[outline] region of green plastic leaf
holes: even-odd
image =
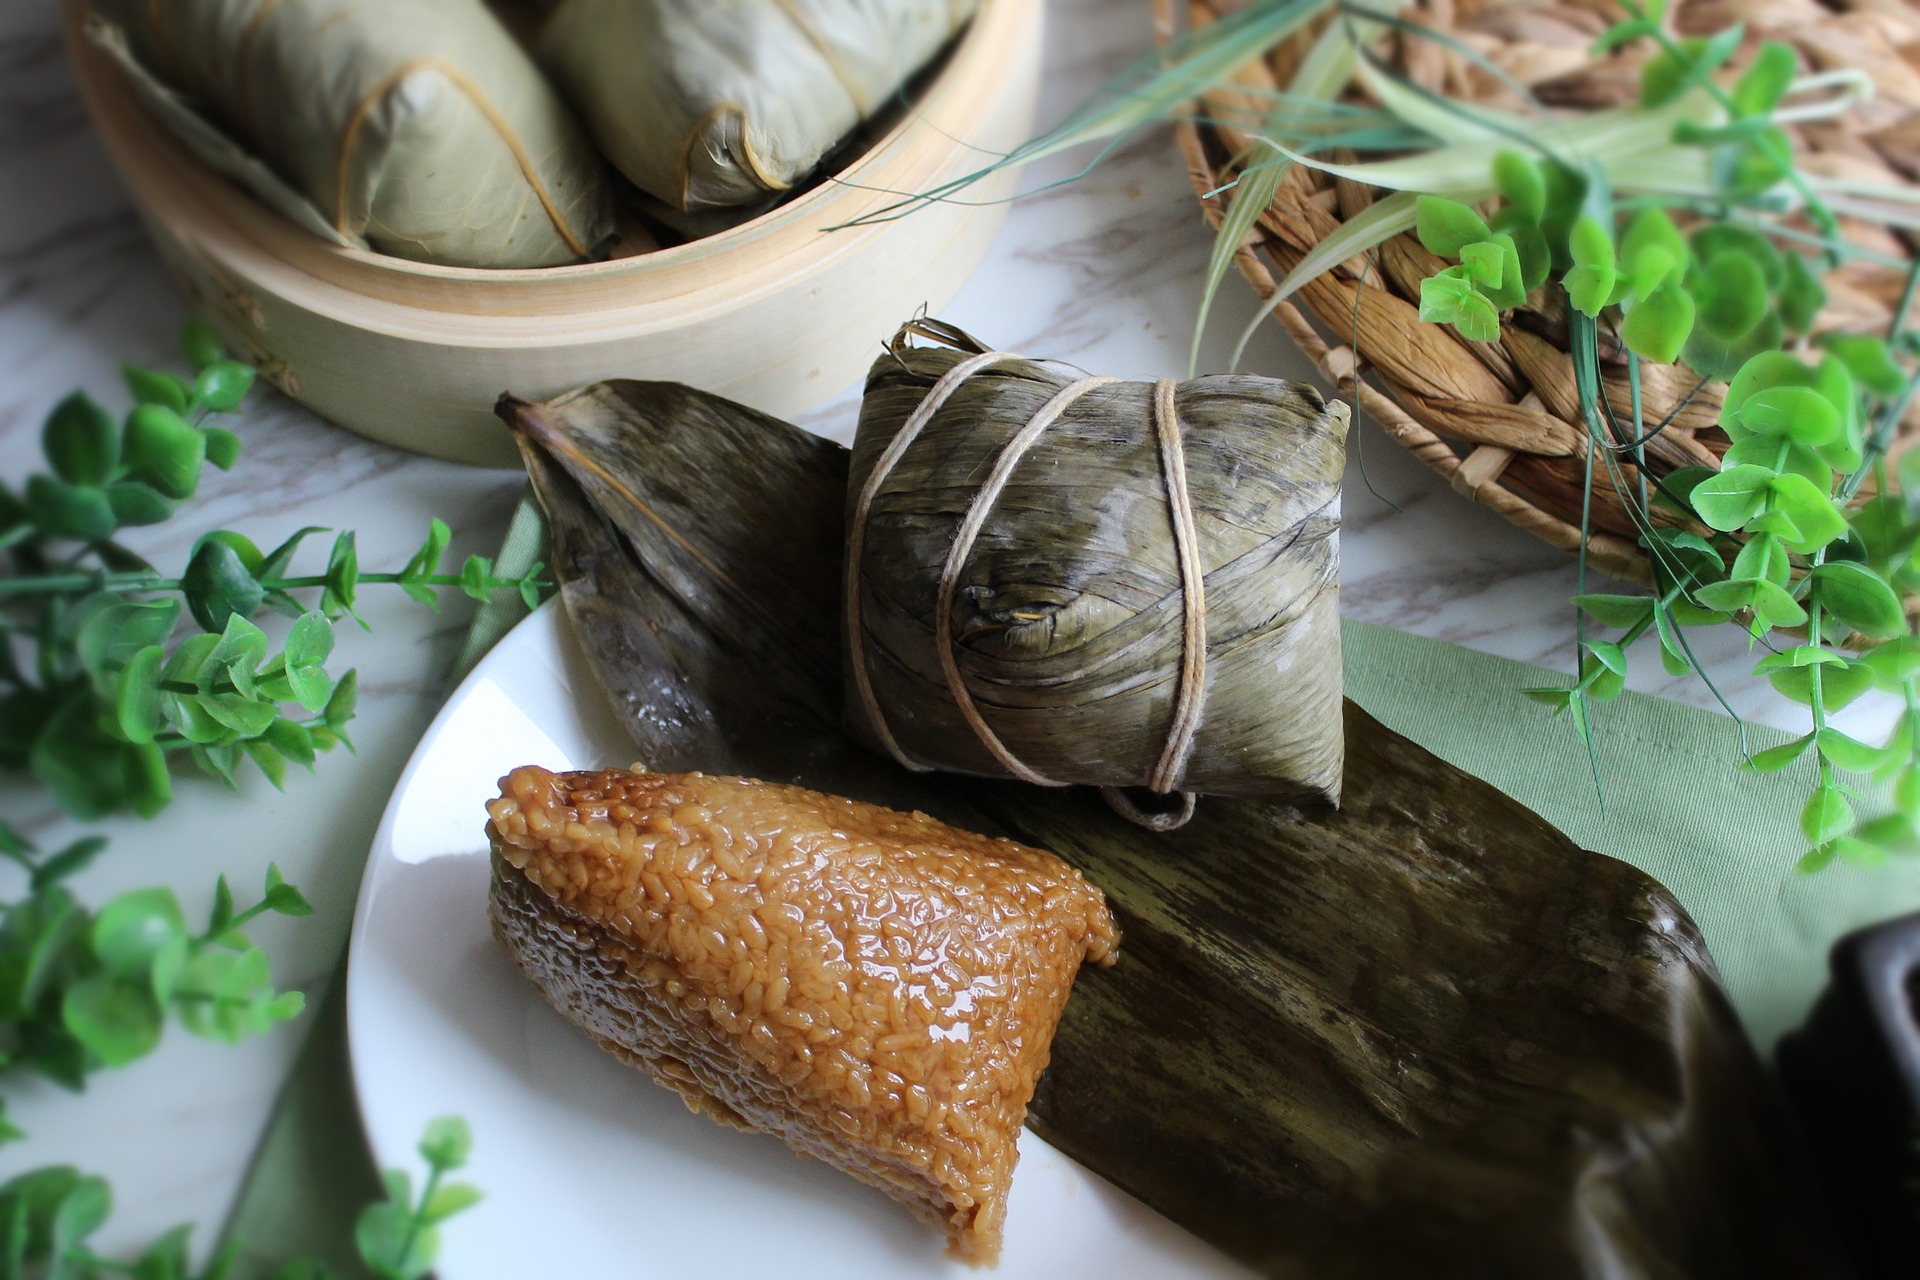
[[[60,1271],[62,1262],[81,1248],[83,1242],[106,1222],[112,1210],[111,1193],[107,1183],[99,1177],[82,1177],[61,1198],[53,1217],[51,1254],[55,1262],[54,1272]]]
[[[1462,269],[1456,266],[1439,272],[1421,281],[1419,317],[1424,323],[1447,324],[1457,320],[1474,294],[1473,284]]]
[[[1787,254],[1785,258],[1785,278],[1777,298],[1777,306],[1784,324],[1789,331],[1803,333],[1811,329],[1818,312],[1826,303],[1826,290],[1801,254]]]
[[[1483,275],[1492,279],[1476,278],[1476,287],[1499,312],[1525,305],[1528,289],[1524,281],[1524,269],[1516,243],[1510,234],[1498,234],[1491,240],[1468,246],[1463,251],[1463,265],[1467,260],[1466,254],[1474,254],[1482,264]],[[1492,262],[1497,254],[1497,266]]]
[[[1861,655],[1860,659],[1873,673],[1881,687],[1890,690],[1920,675],[1920,637],[1904,636],[1876,645]]]
[[[424,581],[438,572],[439,566],[451,538],[450,529],[444,521],[436,518],[431,521],[427,537],[422,546],[402,569],[398,579],[403,590],[417,602],[438,609],[438,593]],[[1423,308],[1425,292],[1423,281]]]
[[[231,470],[237,461],[241,451],[241,441],[235,433],[219,426],[204,428],[207,460],[222,471]]]
[[[478,1188],[469,1183],[456,1182],[440,1185],[422,1207],[421,1220],[430,1225],[437,1224],[472,1207],[483,1199],[483,1195]]]
[[[356,1219],[354,1236],[356,1247],[363,1260],[380,1280],[418,1280],[432,1265],[435,1240],[432,1228],[416,1228],[410,1213],[397,1205],[382,1202],[367,1206]]]
[[[1530,157],[1509,149],[1497,152],[1492,165],[1495,185],[1515,216],[1524,224],[1538,224],[1546,213],[1547,189],[1539,165]]]
[[[166,808],[172,799],[171,780],[165,751],[154,743],[130,744],[120,753],[120,766],[128,805],[142,818],[150,818]]]
[[[1856,831],[1855,836],[1890,852],[1909,853],[1920,847],[1920,828],[1909,814],[1896,811],[1881,816],[1865,824]]]
[[[127,419],[123,454],[138,478],[149,482],[164,495],[177,499],[189,497],[195,492],[206,453],[206,438],[174,408],[157,404],[142,404],[134,409]]]
[[[1668,273],[1680,271],[1690,258],[1687,243],[1665,210],[1656,205],[1648,205],[1633,216],[1621,237],[1618,257],[1636,277],[1636,285],[1642,293],[1650,292],[1664,282]],[[1656,251],[1654,261],[1663,265],[1646,269],[1650,278],[1642,279],[1642,270],[1637,264],[1650,251]]]
[[[270,727],[277,715],[275,704],[265,701],[257,701],[238,693],[215,692],[199,694],[195,699],[199,707],[219,725],[243,738],[258,737]]]
[[[222,632],[231,617],[248,618],[259,609],[266,596],[266,591],[248,570],[237,551],[226,541],[205,538],[197,547],[182,578],[182,590],[192,614],[202,627],[210,632]]]
[[[283,880],[276,865],[270,865],[263,901],[270,911],[292,917],[304,917],[312,914],[314,910],[298,889]]]
[[[1770,500],[1774,509],[1792,521],[1798,533],[1785,539],[1790,550],[1808,556],[1844,536],[1848,528],[1845,517],[1823,491],[1798,474],[1787,473],[1775,477],[1770,484]]]
[[[1868,637],[1884,637],[1904,633],[1906,629],[1905,614],[1899,597],[1887,582],[1865,566],[1850,562],[1833,562],[1816,567],[1810,574],[1814,584],[1814,597],[1823,609],[1848,626]]]
[[[1911,816],[1920,815],[1920,767],[1910,767],[1901,773],[1894,786],[1894,803],[1900,811]]]
[[[1480,342],[1493,342],[1498,340],[1500,335],[1498,313],[1492,301],[1476,291],[1463,302],[1460,314],[1453,321],[1454,328],[1467,340]],[[463,589],[471,595],[475,592],[463,582]]]
[[[1884,399],[1892,399],[1904,393],[1909,377],[1894,360],[1885,339],[1872,335],[1830,333],[1818,336],[1816,343],[1841,361],[1859,383]]]
[[[1871,773],[1886,763],[1890,753],[1887,748],[1871,746],[1831,727],[1824,727],[1817,732],[1817,743],[1820,755],[1835,768],[1856,773]]]
[[[1587,642],[1585,647],[1601,664],[1614,673],[1624,676],[1627,672],[1627,661],[1624,651],[1619,644],[1608,642]]]
[[[1753,61],[1735,84],[1731,96],[1735,112],[1742,116],[1765,116],[1771,113],[1784,96],[1798,70],[1798,58],[1792,47],[1776,41],[1765,41],[1760,46]]]
[[[284,657],[289,666],[306,666],[324,662],[333,649],[334,635],[331,622],[323,613],[313,611],[305,614],[295,622],[289,632],[283,650]]]
[[[1753,667],[1754,674],[1764,674],[1778,670],[1823,665],[1848,666],[1848,659],[1842,655],[1818,646],[1802,645],[1768,655]]]
[[[1761,267],[1751,256],[1725,251],[1705,267],[1693,287],[1699,306],[1698,322],[1715,338],[1727,342],[1734,342],[1750,333],[1766,314],[1770,299]]]
[[[183,326],[181,338],[181,349],[192,367],[197,371],[225,358],[225,346],[214,327],[202,317],[193,316]]]
[[[24,489],[25,506],[30,519],[50,536],[91,543],[109,538],[118,526],[112,505],[105,491],[96,487],[70,484],[47,474],[34,474],[27,479]]]
[[[265,635],[258,626],[236,613],[228,617],[217,644],[208,656],[209,662],[226,668],[229,675],[242,671],[253,672],[265,658],[267,644]]]
[[[1775,350],[1755,354],[1742,365],[1729,382],[1720,417],[1720,424],[1732,440],[1738,441],[1753,433],[1741,425],[1740,416],[1745,404],[1754,394],[1771,388],[1787,386],[1812,387],[1816,385],[1816,371],[1793,355],[1783,351]]]
[[[346,614],[352,614],[357,592],[359,569],[354,532],[346,531],[337,535],[330,553],[326,574],[326,585],[322,592],[321,610],[330,618],[336,618]]]
[[[263,738],[248,738],[239,744],[247,757],[253,761],[270,784],[277,790],[283,790],[286,771],[284,758]]]
[[[1596,316],[1607,305],[1617,280],[1616,257],[1611,235],[1607,228],[1590,215],[1581,215],[1572,225],[1569,242],[1573,264],[1562,279],[1572,306],[1589,316]]]
[[[475,600],[485,602],[491,597],[493,565],[488,558],[477,555],[470,555],[463,565],[461,576],[461,590]],[[1478,299],[1476,294],[1475,300],[1484,304],[1484,299]]]
[[[1745,398],[1738,412],[1740,425],[1753,433],[1785,438],[1815,449],[1839,435],[1842,424],[1841,414],[1820,392],[1810,387],[1779,386],[1758,390]]]
[[[1775,474],[1763,467],[1747,465],[1724,470],[1705,480],[1694,488],[1690,497],[1695,510],[1703,521],[1715,529],[1728,532],[1740,529],[1764,508]]]
[[[1729,381],[1749,361],[1757,355],[1779,349],[1785,332],[1779,316],[1769,309],[1752,330],[1740,339],[1730,342],[1714,337],[1704,326],[1696,324],[1681,355],[1682,362],[1699,375],[1715,381]]]
[[[220,360],[200,370],[193,387],[194,400],[207,408],[219,412],[231,411],[239,405],[253,385],[255,372],[250,366],[236,361]]]
[[[333,681],[319,664],[287,668],[285,674],[293,700],[309,712],[319,712],[327,706],[335,690]]]
[[[1506,254],[1500,245],[1490,239],[1467,244],[1459,250],[1460,264],[1467,278],[1475,285],[1492,296],[1492,291],[1499,289],[1506,273]]]
[[[263,556],[256,574],[265,581],[283,576],[299,547],[308,536],[329,531],[325,527],[309,526],[297,531],[284,542]]]
[[[327,703],[323,715],[324,723],[331,729],[339,733],[351,720],[357,707],[357,670],[350,669],[342,676]]]
[[[1416,233],[1422,244],[1431,252],[1446,258],[1457,257],[1466,244],[1489,239],[1492,231],[1478,213],[1469,206],[1458,201],[1437,196],[1420,195],[1416,207]]]
[[[120,439],[118,425],[114,418],[83,392],[75,391],[58,403],[50,413],[43,428],[43,451],[55,474],[67,482],[78,485],[101,486],[111,479],[120,459]]]
[[[1521,286],[1523,293],[1529,294],[1545,282],[1550,274],[1552,262],[1551,250],[1544,234],[1537,226],[1520,226],[1509,229],[1505,234],[1514,245],[1520,268]]]
[[[312,731],[308,726],[282,717],[277,719],[262,736],[262,741],[273,748],[280,756],[311,771],[316,761],[316,748]]]
[[[1800,824],[1804,835],[1814,844],[1824,844],[1850,832],[1854,824],[1854,812],[1845,794],[1839,787],[1829,784],[1816,789],[1803,808]]]
[[[1728,198],[1737,202],[1752,200],[1765,195],[1788,175],[1793,151],[1792,140],[1778,126],[1759,124],[1733,150],[1732,163],[1717,174]]]
[[[1636,626],[1645,620],[1654,603],[1652,597],[1598,594],[1583,594],[1572,597],[1572,603],[1604,625],[1626,629]]]
[[[1815,741],[1815,734],[1809,733],[1791,742],[1757,752],[1748,760],[1743,762],[1741,767],[1749,771],[1764,774],[1777,772],[1784,769],[1799,759]]]
[[[1616,669],[1602,659],[1591,656],[1583,660],[1581,674],[1586,686],[1587,696],[1597,701],[1610,701],[1618,697],[1624,690],[1624,658],[1622,669]],[[1575,709],[1579,710],[1576,699]]]
[[[178,416],[187,412],[191,386],[175,374],[123,363],[122,369],[123,379],[130,393],[139,405],[160,407]]]
[[[1766,535],[1760,535],[1752,538],[1743,546],[1729,572],[1732,579],[1762,578],[1782,586],[1787,585],[1791,574],[1791,564],[1784,544],[1780,539]]]
[[[173,514],[173,505],[165,496],[148,484],[136,481],[121,481],[106,486],[104,492],[117,525],[123,527],[147,526],[163,522]]]
[[[1836,847],[1831,843],[1811,848],[1796,864],[1796,871],[1803,876],[1816,874],[1832,864],[1838,856]]]
[[[430,1121],[424,1131],[418,1148],[422,1157],[433,1168],[444,1171],[455,1170],[466,1165],[472,1146],[472,1135],[467,1122],[459,1116],[441,1116]]]
[[[117,726],[128,741],[136,744],[152,742],[165,723],[159,682],[166,655],[161,645],[151,645],[138,651],[120,672],[116,683],[114,707]]]
[[[1751,435],[1732,445],[1722,459],[1722,466],[1729,468],[1744,465],[1757,465],[1782,474],[1793,474],[1801,477],[1823,495],[1831,492],[1835,479],[1833,470],[1812,450],[1779,437]]]
[[[1771,294],[1784,284],[1786,268],[1784,256],[1771,240],[1753,229],[1730,222],[1710,222],[1691,232],[1689,242],[1695,256],[1702,265],[1709,266],[1725,253],[1750,260],[1760,269],[1765,289]]]
[[[1797,626],[1807,621],[1807,612],[1787,590],[1769,581],[1759,580],[1752,583],[1753,598],[1749,606],[1757,621],[1776,628]]]
[[[1872,674],[1864,665],[1854,664],[1819,665],[1822,684],[1822,702],[1829,713],[1839,711],[1872,688]],[[1811,667],[1770,671],[1766,678],[1778,693],[1803,706],[1811,705]]]
[[[1637,302],[1623,317],[1621,335],[1629,349],[1642,358],[1657,364],[1670,364],[1678,358],[1693,327],[1695,319],[1695,305],[1693,299],[1675,283],[1660,285]],[[1648,255],[1659,250],[1647,250]]]
[[[69,987],[62,1002],[62,1020],[67,1031],[110,1068],[125,1066],[149,1054],[159,1042],[162,1028],[162,1013],[148,985],[100,972]]]
[[[187,942],[188,931],[178,903],[171,889],[155,888],[124,893],[110,900],[97,915],[92,934],[93,951],[108,973],[118,978],[143,979],[155,958],[169,947]]]

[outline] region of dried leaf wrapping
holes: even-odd
[[[752,204],[796,185],[858,124],[886,106],[900,85],[935,54],[971,15],[974,0],[754,0],[565,0],[542,26],[535,48],[542,62],[577,106],[605,155],[636,185],[675,211],[696,212]]]
[[[1080,374],[1018,358],[988,365],[960,382],[885,475],[868,508],[847,517],[865,524],[859,576],[859,652],[886,726],[908,758],[942,769],[1012,777],[963,718],[934,646],[943,569],[963,518],[984,507],[984,524],[953,585],[952,649],[970,701],[1013,757],[1045,778],[1083,785],[1146,787],[1164,755],[1182,688],[1184,581],[1156,424],[1155,383],[1117,381],[1088,390],[1032,441],[996,498],[982,498],[982,484],[1035,416]],[[1345,460],[1346,407],[1303,385],[1242,374],[1185,381],[1171,388],[1204,591],[1199,721],[1181,770],[1162,790],[1337,800],[1341,775],[1341,666],[1337,603],[1340,482]],[[943,376],[973,353],[962,347],[910,347],[905,329],[871,370],[853,450],[850,490],[860,493],[885,451]],[[860,697],[848,697],[847,721],[864,742],[883,742]]]
[[[1050,1142],[1204,1238],[1272,1276],[1377,1277],[1381,1275],[1819,1277],[1837,1272],[1759,1065],[1736,1023],[1694,925],[1663,888],[1626,864],[1581,851],[1530,811],[1347,706],[1348,772],[1338,813],[1252,799],[1215,800],[1173,835],[1141,833],[1085,792],[908,772],[844,737],[834,622],[848,458],[845,450],[744,408],[671,384],[611,383],[540,405],[504,400],[550,523],[566,605],[614,705],[649,767],[753,774],[908,809],[1055,850],[1104,889],[1127,940],[1119,965],[1079,979],[1029,1119]]]
[[[565,264],[590,256],[613,232],[612,190],[604,165],[540,70],[479,0],[384,0],[376,7],[335,0],[282,4],[271,0],[96,0],[95,41],[119,63],[142,102],[204,160],[301,225],[341,244],[444,265],[509,268]]]

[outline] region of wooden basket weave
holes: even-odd
[[[1503,322],[1500,341],[1480,344],[1417,317],[1420,281],[1445,265],[1407,233],[1328,272],[1276,307],[1273,315],[1327,378],[1458,491],[1564,550],[1579,548],[1587,453],[1559,290],[1547,288]],[[1872,75],[1879,92],[1843,117],[1790,128],[1803,171],[1906,184],[1920,179],[1920,8],[1910,0],[1677,0],[1671,19],[1681,34],[1705,34],[1742,20],[1749,34],[1735,66],[1743,65],[1761,38],[1792,44],[1812,72],[1856,66]],[[1549,108],[1609,107],[1635,98],[1646,41],[1597,61],[1588,53],[1595,36],[1621,15],[1609,0],[1416,0],[1403,12],[1408,21],[1445,32],[1527,86]],[[1237,256],[1237,266],[1264,299],[1308,250],[1378,197],[1376,190],[1295,165]],[[1231,162],[1253,139],[1228,121],[1259,120],[1265,100],[1227,87],[1209,96],[1201,122],[1181,121],[1177,135],[1209,222],[1218,228],[1230,197],[1216,193]],[[1451,97],[1512,110],[1523,105],[1516,93],[1458,51],[1426,37],[1389,32],[1378,47],[1418,85]],[[1830,296],[1818,329],[1885,333],[1905,282],[1904,271],[1856,261],[1826,280]],[[1712,384],[1680,409],[1672,424],[1646,445],[1646,466],[1656,476],[1690,465],[1715,466],[1730,443],[1717,426],[1721,389]],[[1645,581],[1650,573],[1631,518],[1601,467],[1595,470],[1590,561],[1611,573]],[[1656,422],[1683,401],[1698,379],[1682,367],[1646,366],[1642,372],[1646,420]],[[1268,92],[1287,84],[1312,38],[1306,32],[1239,73],[1237,83]],[[1842,218],[1848,238],[1892,257],[1911,260],[1915,246],[1886,229]],[[1626,363],[1610,358],[1603,370],[1617,413],[1631,413]],[[1188,0],[1188,20],[1198,26],[1242,6],[1234,0]],[[1160,39],[1172,38],[1177,0],[1153,0]],[[1920,411],[1903,419],[1902,444],[1920,433]],[[1660,507],[1655,519],[1680,518]]]

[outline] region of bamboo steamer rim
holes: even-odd
[[[856,252],[885,224],[828,230],[935,184],[993,95],[1006,90],[1002,69],[1022,42],[1037,38],[1040,16],[1033,0],[980,0],[975,15],[908,114],[856,159],[815,188],[737,227],[671,247],[622,258],[545,268],[486,269],[422,263],[328,242],[299,228],[199,160],[141,107],[110,62],[85,35],[88,0],[62,0],[68,46],[88,107],[120,168],[150,214],[191,235],[213,259],[228,260],[305,308],[379,333],[455,344],[541,346],[578,337],[588,329],[600,340],[658,329],[663,309],[684,320],[734,310],[801,271],[812,272]],[[504,336],[496,322],[510,317],[519,332]]]
[[[1447,327],[1418,321],[1417,278],[1438,262],[1408,232],[1372,253],[1364,274],[1350,261],[1271,309],[1274,319],[1331,383],[1458,492],[1562,550],[1580,550],[1586,455],[1565,342],[1507,322],[1497,344],[1469,343]],[[1747,51],[1761,38],[1784,40],[1819,70],[1848,57],[1847,36],[1884,26],[1892,64],[1867,67],[1882,87],[1874,127],[1920,133],[1920,8],[1878,0],[1820,0],[1833,28],[1770,26],[1769,20],[1813,8],[1816,0],[1674,0],[1672,18],[1699,17],[1713,27],[1748,18]],[[1602,90],[1633,83],[1639,56],[1627,49],[1597,63],[1556,54],[1552,45],[1519,37],[1554,24],[1602,26],[1623,15],[1606,0],[1523,0],[1508,4],[1470,0],[1416,0],[1404,15],[1413,22],[1450,32],[1531,86],[1566,85],[1584,76]],[[1237,267],[1263,301],[1272,298],[1280,278],[1311,247],[1374,197],[1365,187],[1293,165],[1274,201],[1234,256]],[[1175,122],[1176,137],[1207,220],[1217,233],[1230,198],[1218,189],[1228,160],[1246,143],[1230,126],[1185,116]],[[1609,478],[1602,469],[1596,474],[1588,561],[1614,576],[1649,582],[1651,567]],[[1714,421],[1720,400],[1717,386],[1668,432],[1647,470],[1657,476],[1689,463],[1715,467],[1730,443]],[[1460,55],[1433,41],[1389,34],[1387,56],[1417,80],[1446,92],[1476,98],[1476,81],[1499,86]],[[1305,50],[1306,32],[1241,73],[1243,85],[1275,87]],[[1853,136],[1797,135],[1803,156],[1834,149],[1837,163],[1863,162],[1850,144],[1867,145]],[[1188,19],[1198,26],[1243,6],[1232,0],[1187,0]],[[1176,0],[1153,0],[1156,37],[1163,44],[1177,34]],[[1859,297],[1853,314],[1823,314],[1818,329],[1859,330]],[[1920,403],[1903,420],[1894,453],[1920,436]],[[1243,102],[1228,82],[1208,98],[1215,105]],[[1897,240],[1898,253],[1912,259],[1913,243]],[[1906,273],[1883,269],[1896,288]],[[1679,515],[1660,509],[1657,518],[1678,523]],[[1471,20],[1485,15],[1493,20],[1474,31]],[[1905,181],[1889,160],[1881,166]]]

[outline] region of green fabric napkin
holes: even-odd
[[[1594,726],[1605,798],[1604,814],[1585,750],[1570,725],[1520,696],[1520,688],[1566,683],[1558,673],[1350,620],[1344,624],[1347,694],[1385,724],[1532,807],[1586,848],[1626,860],[1665,884],[1699,923],[1749,1035],[1767,1055],[1778,1036],[1799,1023],[1826,980],[1825,955],[1835,939],[1854,928],[1920,908],[1920,862],[1872,872],[1841,866],[1811,878],[1791,871],[1804,845],[1796,824],[1808,781],[1798,769],[1766,777],[1737,770],[1739,730],[1729,717],[1631,693],[1595,709]],[[229,1234],[271,1246],[247,1258],[300,1252],[345,1261],[357,1207],[377,1192],[355,1109],[344,1043],[343,999],[336,982],[280,1099],[229,1225]],[[525,501],[498,559],[502,574],[522,574],[544,555],[544,529],[537,508]],[[503,592],[478,615],[457,672],[465,671],[526,613],[518,599]],[[1787,740],[1787,735],[1758,726],[1748,731],[1754,751]]]

